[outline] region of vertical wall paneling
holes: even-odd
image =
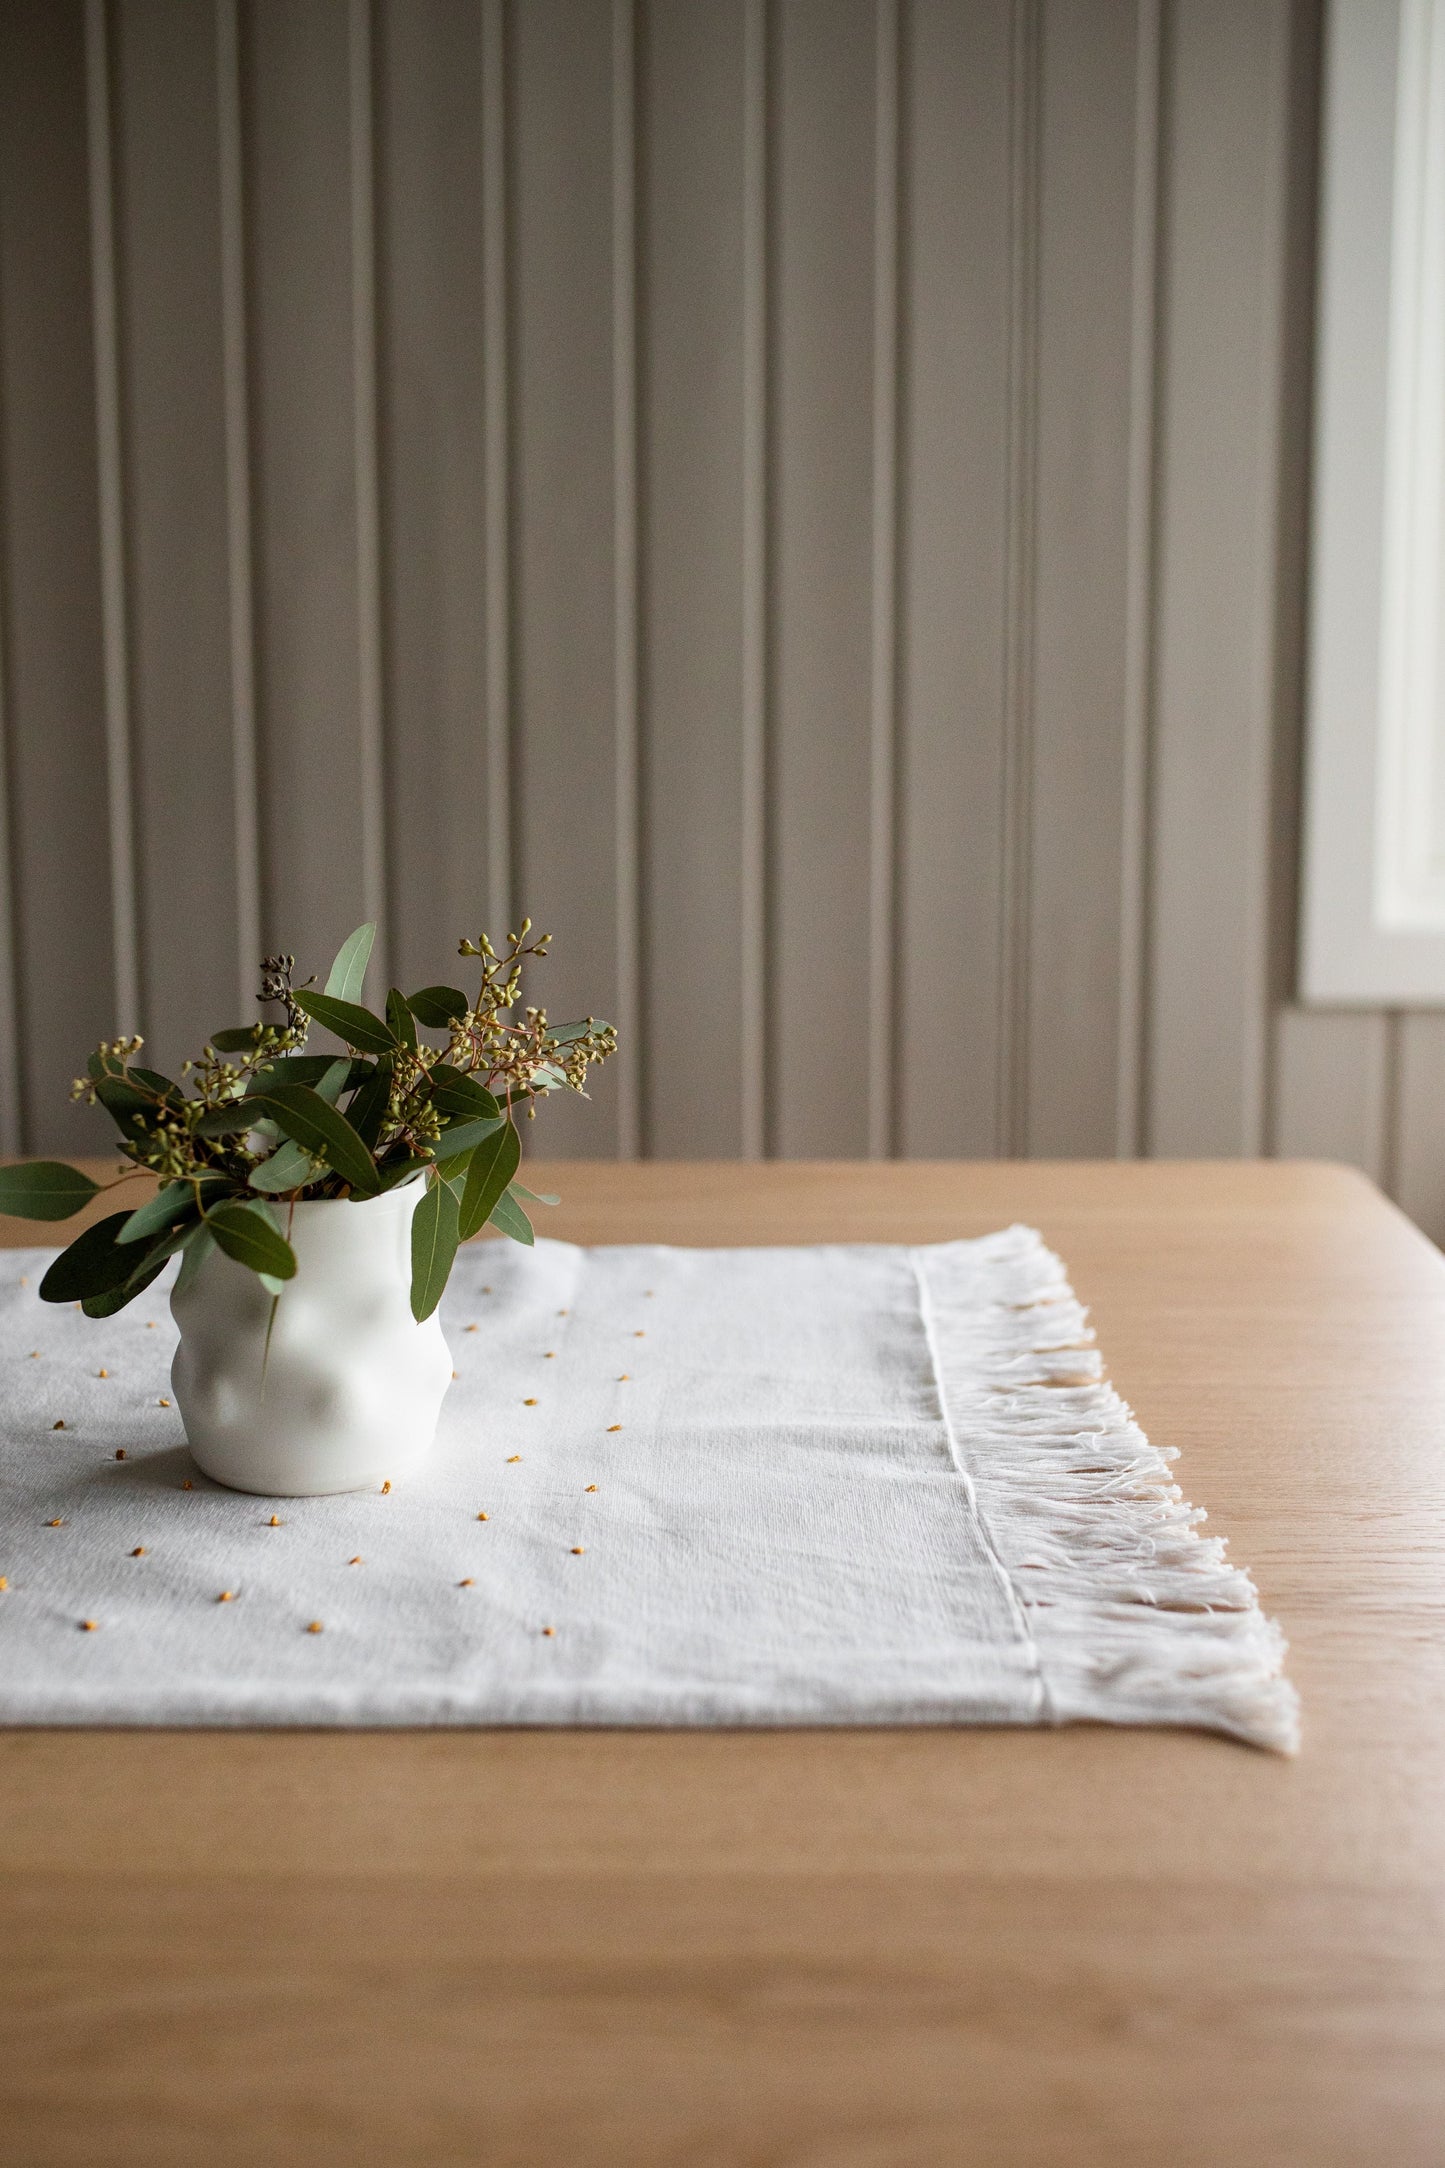
[[[510,440],[506,173],[509,126],[506,92],[504,0],[482,0],[482,228],[483,320],[482,397],[484,419],[485,577],[486,903],[490,927],[498,936],[514,922],[511,861],[510,511]]]
[[[117,410],[121,453],[119,504],[123,591],[126,742],[114,764],[129,782],[141,1014],[153,1063],[168,1072],[194,1048],[199,1017],[212,1027],[255,1016],[256,950],[238,987],[233,653],[229,614],[225,324],[217,27],[211,7],[177,11],[164,0],[128,0],[109,14]]]
[[[769,303],[773,383],[771,704],[770,960],[773,1027],[770,1149],[783,1156],[856,1156],[868,1149],[869,860],[872,768],[871,722],[876,84],[876,37],[872,0],[792,0],[774,14],[776,203]]]
[[[534,974],[536,995],[557,1018],[615,1012],[619,990],[616,895],[617,671],[614,247],[614,32],[612,0],[530,0],[511,16],[512,104],[528,121],[513,134],[510,179],[514,411],[513,686],[516,767],[513,857],[517,907],[556,936],[556,956]],[[546,1112],[548,1150],[606,1156],[617,1150],[616,1084],[604,1072],[591,1107],[555,1103]]]
[[[90,235],[85,18],[81,9],[44,0],[16,0],[0,10],[0,601],[3,619],[16,1000],[13,1058],[19,1073],[20,1141],[28,1150],[82,1150],[96,1143],[95,1115],[67,1098],[80,1054],[117,1027],[112,932],[106,899],[109,850]]]
[[[741,273],[741,559],[739,940],[740,996],[737,1004],[741,1151],[746,1158],[760,1158],[765,1150],[767,1103],[767,779],[766,728],[769,673],[767,635],[769,580],[767,467],[770,444],[768,355],[769,51],[767,0],[743,0]]]
[[[612,47],[612,370],[614,653],[613,705],[616,731],[614,848],[616,932],[616,995],[614,1007],[620,1042],[611,1079],[616,1111],[616,1149],[620,1157],[637,1157],[641,1142],[641,1059],[639,805],[637,304],[636,101],[637,31],[635,0],[613,0]]]
[[[497,884],[493,844],[507,826],[505,433],[502,298],[501,193],[490,193],[483,99],[500,104],[500,55],[487,46],[487,17],[469,0],[380,0],[375,11],[377,420],[386,817],[384,827],[391,971],[404,988],[454,980],[457,942],[487,929],[499,937],[512,922],[503,867]]]
[[[1340,1160],[1363,1167],[1378,1182],[1387,1178],[1390,1079],[1388,1022],[1384,1014],[1317,1011],[1288,1006],[1277,1013],[1274,1026],[1274,1107],[1270,1149],[1284,1156]]]
[[[1445,1013],[1404,1014],[1398,1021],[1392,1117],[1393,1135],[1393,1193],[1405,1211],[1436,1241],[1445,1244],[1445,1152],[1442,1148],[1441,1106],[1445,1103]]]
[[[372,0],[348,0],[349,173],[357,653],[356,671],[362,909],[367,919],[379,922],[371,970],[377,990],[388,984],[391,937],[385,875],[383,715],[376,367],[377,327]]]
[[[263,846],[263,930],[266,947],[294,950],[306,969],[324,970],[338,943],[368,912],[368,751],[360,721],[357,471],[350,21],[343,7],[293,7],[288,0],[248,0],[242,19],[242,94],[245,129],[257,672],[258,747]]]
[[[762,537],[751,525],[762,506],[761,378],[750,379],[749,283],[761,273],[761,236],[751,232],[751,143],[745,113],[753,0],[700,9],[687,0],[649,0],[639,13],[638,355],[642,832],[647,1150],[665,1157],[698,1148],[719,1156],[759,1150],[761,988],[761,927],[754,915],[761,871],[761,661]]]
[[[0,608],[0,1153],[13,1155],[21,1150],[21,1120],[18,1027],[18,983],[15,965],[13,867],[11,832],[11,795],[8,752],[9,739],[4,612]],[[0,521],[3,521],[3,499],[0,499]]]
[[[245,221],[237,0],[215,0],[218,226],[224,424],[227,636],[235,878],[234,926],[239,1019],[251,1016],[257,988],[262,936],[256,733],[255,639],[252,564],[250,406],[247,355]]]
[[[140,1021],[164,1064],[252,991],[261,947],[291,947],[312,971],[362,915],[381,915],[393,974],[411,985],[446,975],[455,938],[533,915],[558,952],[532,983],[552,1013],[616,1016],[625,1050],[589,1108],[553,1106],[543,1126],[557,1152],[886,1154],[1311,1151],[1357,1159],[1445,1233],[1433,1020],[1300,1011],[1292,994],[1319,0],[223,0],[12,0],[0,13],[0,842],[0,1145],[77,1149],[97,1135],[65,1090],[88,1043]]]
[[[887,1158],[895,1149],[894,1065],[898,1005],[895,966],[897,876],[897,619],[898,420],[899,0],[876,0],[873,371],[871,688],[870,711],[871,752],[869,870],[868,1149],[870,1157]]]
[[[139,944],[136,903],[123,463],[121,432],[121,369],[117,315],[117,279],[110,45],[106,0],[85,0],[91,256],[100,562],[101,568],[112,946],[118,1029],[131,1034],[140,1028]]]
[[[1034,698],[1033,694],[1039,293],[1039,127],[1041,39],[1040,0],[1013,0],[1009,93],[1008,409],[1006,437],[1008,464],[1001,894],[999,994],[1003,1005],[998,1027],[1000,1147],[1018,1157],[1027,1150],[1030,928]]]
[[[1025,984],[1015,998],[1026,1021],[1022,1141],[1030,1153],[1048,1156],[1105,1156],[1115,1149],[1119,1113],[1120,989],[1124,971],[1122,874],[1131,844],[1122,822],[1131,783],[1125,731],[1129,690],[1132,380],[1136,338],[1134,219],[1137,214],[1138,9],[1131,1],[1111,8],[1048,8],[1040,23],[1032,555],[1027,883]]]
[[[990,1155],[1000,1146],[999,1090],[1004,1032],[1002,834],[1010,465],[1010,122],[1013,28],[1011,0],[959,8],[950,0],[909,0],[901,23],[900,106],[898,713],[898,1038],[906,1052],[895,1077],[899,1151],[919,1156]]]
[[[1161,298],[1160,445],[1149,1001],[1149,1149],[1170,1155],[1256,1153],[1265,1141],[1267,1031],[1283,256],[1290,46],[1288,0],[1176,0],[1168,19],[1164,274]]]
[[[1120,810],[1120,930],[1117,996],[1117,1080],[1115,1150],[1123,1157],[1140,1151],[1144,1118],[1146,1025],[1144,999],[1147,982],[1146,917],[1149,874],[1149,746],[1153,683],[1152,648],[1156,372],[1158,348],[1158,266],[1162,34],[1162,0],[1138,0],[1135,67],[1130,356],[1122,724],[1122,800]]]

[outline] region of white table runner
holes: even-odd
[[[736,1250],[475,1244],[460,1254],[442,1314],[456,1369],[431,1463],[392,1492],[275,1502],[215,1487],[192,1466],[167,1379],[175,1337],[162,1284],[107,1322],[41,1304],[35,1291],[52,1251],[7,1252],[0,1261],[0,1722],[259,1725],[973,1723],[1049,1724],[1079,1719],[1206,1726],[1289,1752],[1296,1741],[1296,1698],[1280,1674],[1284,1645],[1243,1572],[1229,1566],[1110,1386],[1060,1264],[1030,1229],[939,1246]]]

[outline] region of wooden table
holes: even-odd
[[[540,1170],[567,1198],[547,1228],[567,1238],[711,1242],[942,1238],[1027,1218],[1059,1246],[1096,1317],[1113,1376],[1155,1438],[1183,1448],[1177,1472],[1285,1624],[1305,1711],[1305,1749],[1293,1764],[1207,1736],[1080,1729],[1064,1732],[165,1734],[10,1733],[0,1736],[0,2156],[17,2168],[514,2164],[920,2168],[1030,2164],[1140,2168],[1438,2168],[1445,2159],[1445,1260],[1355,1173],[1303,1164],[571,1166]]]

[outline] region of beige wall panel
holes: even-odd
[[[1274,646],[1285,178],[1289,116],[1290,12],[1285,0],[1175,0],[1166,41],[1166,128],[1158,498],[1158,574],[1148,1148],[1163,1155],[1255,1153],[1264,1147],[1271,767],[1276,661]]]
[[[870,880],[874,326],[875,22],[869,0],[784,0],[774,13],[771,285],[773,607],[770,766],[771,1150],[782,1156],[862,1156],[868,1145],[867,1037]]]
[[[131,0],[113,12],[113,138],[115,148],[121,443],[141,1021],[156,1065],[169,1071],[223,1021],[249,1021],[255,1009],[233,1016],[237,892],[231,720],[215,22],[212,11],[167,0]]]
[[[961,8],[952,0],[915,0],[904,14],[901,62],[901,262],[898,894],[900,1043],[908,1049],[896,1079],[898,1149],[906,1156],[991,1155],[999,1146],[998,1108],[1006,545],[1008,522],[1009,95],[1011,6],[1003,0]]]
[[[453,979],[458,939],[488,926],[487,572],[484,353],[483,58],[478,0],[383,0],[376,17],[379,387],[388,803],[388,901],[393,971],[407,988]]]
[[[1275,1017],[1274,1104],[1270,1150],[1282,1156],[1343,1161],[1360,1167],[1378,1181],[1387,1179],[1387,1156],[1390,1024],[1385,1014],[1308,1011],[1290,1006]]]
[[[515,894],[518,908],[556,936],[557,956],[536,974],[537,998],[557,1020],[588,1012],[615,1017],[619,988],[615,869],[617,793],[613,259],[613,11],[605,0],[529,0],[510,17],[511,110],[526,118],[516,131],[510,170],[513,325]],[[617,1149],[616,1078],[603,1072],[591,1106],[555,1106],[546,1113],[546,1148],[557,1155],[608,1156]]]
[[[645,887],[646,1146],[663,1158],[699,1148],[726,1157],[744,1148],[743,1008],[760,998],[744,956],[744,581],[758,569],[746,562],[744,488],[745,0],[698,8],[689,0],[653,0],[643,9],[639,99],[642,298],[639,361],[642,568],[641,615]]]
[[[1119,1014],[1124,971],[1125,880],[1137,877],[1137,860],[1126,832],[1130,622],[1131,436],[1138,389],[1132,381],[1139,9],[1134,0],[1074,0],[1043,9],[1039,171],[1037,413],[1029,782],[1028,923],[1024,1144],[1031,1155],[1108,1156],[1115,1148],[1119,1101]]]
[[[1434,1241],[1445,1246],[1445,1013],[1418,1013],[1401,1016],[1396,1023],[1394,1098],[1391,1112],[1394,1160],[1392,1193],[1400,1205]]]
[[[29,1150],[94,1150],[105,1133],[93,1112],[69,1105],[68,1088],[91,1045],[117,1028],[109,903],[109,848],[101,620],[86,115],[86,60],[82,9],[50,0],[11,0],[0,11],[0,498],[3,509],[3,635],[6,748],[19,1002],[16,1020],[0,1019],[19,1049],[20,1137]]]
[[[364,875],[369,778],[361,725],[361,615],[358,575],[348,12],[343,0],[247,0],[242,15],[241,76],[247,217],[258,727],[262,814],[264,938],[323,974],[340,939],[375,905]]]

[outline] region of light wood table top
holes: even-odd
[[[1293,1763],[1207,1736],[1115,1730],[714,1733],[3,1733],[0,1746],[0,2155],[22,2168],[526,2165],[813,2168],[1226,2168],[1438,2168],[1445,2159],[1445,1260],[1358,1175],[1293,1165],[572,1165],[530,1175],[566,1195],[547,1230],[573,1239],[744,1242],[950,1238],[1026,1218],[1059,1248],[1096,1320],[1111,1374],[1155,1440],[1182,1448],[1176,1474],[1285,1626],[1304,1707],[1304,1751]],[[0,1240],[36,1241],[37,1230],[8,1222]]]

